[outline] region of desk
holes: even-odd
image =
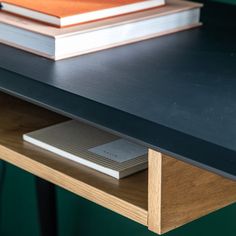
[[[142,172],[119,182],[73,164],[37,149],[28,146],[22,142],[21,136],[23,132],[36,129],[66,119],[54,113],[10,97],[2,99],[2,109],[7,109],[10,103],[15,111],[4,118],[2,131],[0,152],[3,159],[32,173],[149,227],[154,232],[163,233],[231,203],[235,202],[236,184],[236,144],[235,120],[236,116],[235,104],[236,100],[235,90],[236,58],[235,35],[231,34],[236,28],[236,24],[233,20],[236,8],[214,3],[206,3],[202,17],[205,27],[130,45],[63,61],[54,62],[2,45],[0,47],[0,86],[1,90],[68,117],[82,121],[142,144],[149,148],[149,172]],[[8,114],[6,110],[1,110],[2,114]],[[20,118],[18,123],[16,117]]]

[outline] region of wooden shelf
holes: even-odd
[[[45,127],[66,120],[66,118],[44,109],[2,93],[0,93],[0,113],[4,115],[0,115],[0,155],[2,159],[31,173],[49,181],[70,191],[103,206],[123,215],[142,224],[147,225],[147,171],[143,171],[121,180],[117,180],[113,178],[68,160],[61,158],[53,154],[36,147],[23,141],[22,134]]]
[[[123,179],[118,180],[68,160],[61,158],[49,152],[43,150],[23,141],[22,136],[23,134],[67,120],[66,118],[44,109],[5,94],[0,93],[0,158],[29,172],[85,198],[103,206],[146,226],[151,230],[159,234],[164,233],[232,203],[236,201],[236,184],[235,182],[196,167],[177,160],[153,150],[149,150],[149,164],[148,171],[143,171]]]

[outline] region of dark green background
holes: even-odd
[[[133,235],[140,236],[154,236],[155,234],[148,231],[147,228],[86,200],[74,195],[63,189],[57,188],[59,230],[60,236],[90,236],[94,235],[99,236],[113,235],[114,236],[118,235],[127,236]],[[7,167],[6,180],[4,184],[3,195],[1,201],[1,229],[0,236],[39,236],[39,229],[37,215],[35,187],[34,184],[34,176],[8,164]],[[236,236],[236,204],[234,204],[184,226],[165,235],[170,236],[204,236],[208,235],[221,236]],[[222,1],[236,4],[236,0],[220,0]]]

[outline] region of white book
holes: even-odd
[[[59,60],[109,48],[127,44],[188,29],[195,27],[200,25],[199,21],[201,4],[176,0],[168,0],[166,6],[115,17],[97,21],[66,28],[58,28],[42,24],[2,12],[0,12],[0,42],[55,60]]]
[[[28,142],[53,153],[57,154],[59,158],[66,158],[118,179],[125,177],[139,171],[146,169],[148,164],[147,152],[147,148],[134,143],[91,126],[72,120],[34,131],[23,135],[23,139]]]

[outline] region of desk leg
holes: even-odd
[[[57,215],[56,198],[55,185],[48,182],[38,177],[36,177],[36,182],[37,198],[38,206],[39,218],[40,224],[41,236],[57,236]]]

